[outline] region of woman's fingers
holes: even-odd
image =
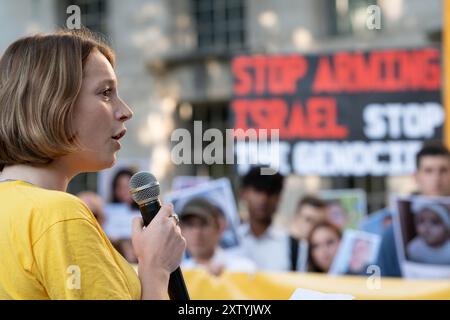
[[[164,204],[162,205],[160,210],[158,213],[158,219],[166,219],[171,220],[171,224],[172,223],[176,226],[180,225],[179,224],[179,219],[177,215],[174,211],[174,208],[172,204],[170,203],[166,204]]]
[[[139,260],[145,264],[145,261],[151,261],[152,264],[161,266],[171,272],[179,265],[184,251],[186,247],[186,242],[177,223],[173,209],[172,204],[164,204],[159,211],[151,223],[144,230],[142,218],[138,217],[133,218],[132,223],[132,239],[134,248]]]
[[[143,219],[140,217],[134,217],[132,220],[132,228],[131,239],[134,247],[137,242],[137,239],[140,234],[141,234],[143,227]]]
[[[132,234],[138,234],[142,231],[143,225],[143,219],[140,217],[133,217],[132,222]]]
[[[172,213],[169,217],[169,219],[171,219],[175,227],[178,227],[180,222],[179,223],[179,218],[177,214],[176,213]]]
[[[160,209],[156,217],[161,218],[169,217],[173,212],[173,205],[169,203],[170,204],[163,204]]]

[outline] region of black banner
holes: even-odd
[[[314,174],[329,176],[350,175],[397,175],[408,174],[414,171],[416,153],[424,140],[442,139],[442,128],[445,116],[441,103],[441,74],[440,51],[434,48],[404,50],[385,50],[366,52],[337,52],[327,55],[238,56],[233,59],[232,68],[234,79],[233,91],[234,97],[231,105],[233,129],[256,129],[279,130],[279,170],[285,173]],[[241,160],[259,154],[260,163],[267,162],[267,152],[248,142],[237,142],[235,147],[237,159],[241,159],[240,171],[249,166]]]

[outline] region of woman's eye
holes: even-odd
[[[106,98],[110,98],[110,97],[112,90],[113,89],[109,88],[107,89],[106,89],[102,91],[102,95]]]

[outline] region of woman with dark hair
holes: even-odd
[[[114,210],[114,212],[107,212],[112,206],[107,206],[105,210],[109,218],[109,221],[121,225],[121,229],[123,229],[130,224],[132,217],[136,214],[139,209],[138,205],[133,200],[129,191],[129,182],[131,178],[136,172],[130,168],[122,168],[116,172],[112,180],[111,191],[111,203],[124,205],[126,206],[120,206],[121,210]],[[122,235],[118,237],[113,234],[108,234],[114,247],[131,263],[136,263],[137,259],[131,241],[131,234],[124,236]],[[109,231],[108,226],[105,231]]]
[[[309,247],[308,251],[309,271],[314,272],[328,273],[338,249],[342,235],[341,230],[333,224],[328,222],[321,222],[312,229],[308,239],[308,243]]]
[[[131,178],[136,172],[135,170],[128,168],[123,168],[116,172],[112,180],[111,192],[111,196],[110,198],[112,203],[122,203],[129,204],[132,209],[138,210],[137,204],[133,201],[129,192],[129,182]]]

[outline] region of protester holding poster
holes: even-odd
[[[433,197],[440,196],[450,196],[450,153],[443,145],[435,143],[427,143],[420,151],[416,157],[417,172],[415,174],[415,179],[417,183],[419,194],[423,196],[429,196]],[[402,276],[402,272],[399,260],[399,253],[396,247],[393,227],[392,225],[387,228],[383,234],[381,246],[377,264],[378,264],[382,275],[387,276]]]
[[[322,222],[315,226],[312,230],[308,239],[308,271],[315,272],[320,272],[327,273],[330,269],[339,247],[342,235],[342,233],[340,229],[334,225],[328,222]]]

